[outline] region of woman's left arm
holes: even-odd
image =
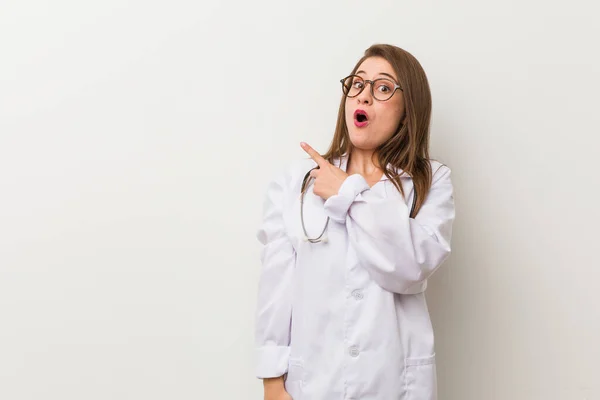
[[[339,189],[338,193],[328,198],[325,203],[325,211],[333,220],[345,223],[351,244],[357,255],[361,266],[367,269],[372,279],[380,286],[389,291],[402,294],[412,294],[422,292],[425,288],[426,281],[451,253],[451,237],[455,211],[451,178],[451,170],[443,165],[434,173],[431,188],[415,219],[409,217],[410,209],[401,196],[392,196],[384,197],[371,190],[365,179],[359,174],[353,174],[345,179]]]

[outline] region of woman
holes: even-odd
[[[263,379],[265,400],[336,400],[340,399],[381,400],[405,399],[432,400],[437,398],[434,342],[432,327],[424,294],[428,278],[449,257],[452,226],[455,214],[450,169],[429,157],[429,129],[431,109],[431,96],[426,76],[418,61],[406,51],[390,45],[374,45],[368,49],[347,78],[341,80],[343,93],[332,145],[323,157],[305,143],[300,144],[310,157],[292,165],[276,177],[268,187],[262,224],[257,235],[263,246],[256,319],[257,377]]]

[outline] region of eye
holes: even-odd
[[[389,85],[381,83],[382,84],[377,85],[377,90],[383,93],[387,93],[393,89],[389,86]]]
[[[353,85],[353,87],[358,89],[362,88],[363,84],[364,83],[360,80],[355,80],[352,85]]]

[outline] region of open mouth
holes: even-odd
[[[355,125],[359,127],[364,126],[368,123],[368,114],[363,110],[359,110],[361,109],[355,111],[354,115]]]

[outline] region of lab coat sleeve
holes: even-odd
[[[414,219],[409,217],[410,208],[400,196],[392,196],[384,197],[372,191],[363,177],[358,174],[351,175],[343,183],[337,195],[330,197],[325,203],[325,210],[332,219],[345,224],[351,244],[356,253],[360,263],[368,272],[371,278],[380,286],[388,291],[403,294],[415,294],[425,290],[428,279],[450,254],[452,229],[455,212],[451,171],[448,167],[444,166],[435,171],[432,181],[432,185],[424,203]]]
[[[283,209],[285,198],[285,176],[282,174],[268,185],[263,208],[263,219],[257,233],[257,237],[262,246],[260,256],[262,265],[259,277],[256,319],[255,339],[257,350],[256,377],[261,378],[280,377],[287,372],[290,352],[291,295],[291,283],[295,262],[295,251],[284,228],[283,215]]]

